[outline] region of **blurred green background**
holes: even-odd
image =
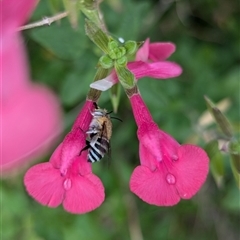
[[[122,90],[119,110],[116,114],[123,122],[114,121],[113,136],[111,140],[112,154],[109,167],[106,158],[99,163],[93,165],[93,172],[100,177],[105,187],[106,199],[102,206],[90,213],[83,215],[72,215],[63,211],[62,206],[52,209],[42,206],[29,197],[23,186],[24,169],[15,176],[1,181],[2,209],[1,217],[2,223],[2,240],[63,240],[68,239],[91,240],[161,240],[209,239],[230,240],[239,239],[240,214],[239,191],[230,166],[230,156],[217,151],[211,151],[211,169],[206,182],[199,193],[188,201],[183,200],[174,207],[159,207],[148,205],[129,191],[129,179],[133,170],[139,163],[136,127],[128,100]],[[153,41],[170,41],[176,43],[177,49],[170,59],[180,64],[184,71],[180,77],[164,81],[146,78],[139,81],[139,87],[143,97],[159,127],[173,136],[181,143],[194,143],[206,148],[212,139],[219,139],[222,135],[215,124],[204,125],[200,123],[202,115],[207,109],[203,96],[206,95],[216,103],[222,101],[227,104],[225,112],[233,127],[235,135],[239,136],[239,73],[240,53],[239,30],[239,1],[212,0],[178,1],[167,0],[161,1],[105,0],[100,6],[109,31],[114,37],[141,41],[149,37]],[[59,138],[59,143],[69,130],[83,103],[96,70],[96,64],[101,53],[84,34],[84,18],[80,15],[78,28],[73,31],[67,19],[51,25],[24,31],[24,38],[29,57],[32,79],[49,87],[58,95],[64,112],[65,131]],[[60,1],[51,1],[41,0],[29,22],[37,21],[46,16],[51,16],[63,9]],[[105,92],[101,97],[99,105],[109,110],[112,109],[109,93]],[[34,162],[48,161],[51,151],[48,155]]]

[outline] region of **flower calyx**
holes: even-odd
[[[109,70],[113,68],[115,69],[118,76],[120,82],[125,89],[130,89],[134,87],[136,80],[134,76],[127,67],[128,60],[128,56],[134,54],[138,49],[141,44],[134,41],[127,41],[122,44],[115,40],[110,36],[103,31],[95,24],[87,19],[86,18],[85,30],[86,28],[86,33],[91,40],[103,51],[105,55],[100,58],[98,64],[101,68]]]

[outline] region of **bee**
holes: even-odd
[[[88,162],[92,162],[91,163],[99,161],[103,158],[106,153],[109,153],[110,149],[110,141],[112,134],[112,125],[111,118],[113,118],[117,119],[121,121],[120,119],[113,117],[109,116],[111,112],[107,112],[107,111],[108,110],[99,108],[96,103],[94,103],[95,107],[95,111],[91,112],[93,118],[89,126],[89,128],[86,132],[87,135],[88,133],[88,137],[86,140],[86,145],[81,151],[79,155],[81,154],[81,152],[88,149]]]

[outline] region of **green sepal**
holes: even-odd
[[[106,55],[102,56],[99,60],[99,64],[102,68],[107,69],[112,68],[114,66],[114,62],[113,61],[108,55]]]
[[[140,41],[142,42],[137,42],[137,48],[139,49],[144,43],[144,41]]]
[[[212,140],[214,141],[210,141],[206,146],[205,149],[210,159],[210,169],[212,173],[214,179],[218,187],[221,187],[223,184],[223,179],[225,170],[224,167],[223,155],[219,149],[217,140]]]
[[[90,0],[80,0],[79,3],[79,5],[80,9],[85,16],[91,21],[95,23],[99,28],[103,28],[103,24],[99,16],[99,6],[100,1]]]
[[[91,21],[87,19],[85,19],[85,30],[86,34],[101,50],[106,54],[110,53],[108,47],[109,39],[106,33],[103,32],[96,24]]]
[[[71,24],[72,28],[77,28],[78,24],[79,11],[79,7],[78,0],[63,0],[64,6],[66,10],[68,13],[68,17]]]
[[[121,92],[121,88],[120,84],[116,84],[111,88],[110,93],[110,97],[113,107],[113,112],[116,113],[117,113],[118,108],[120,100]]]
[[[216,122],[221,130],[228,138],[232,138],[233,134],[232,133],[232,129],[230,124],[228,120],[225,116],[207,96],[204,96],[205,100],[206,100],[207,106],[210,112],[213,116]]]
[[[115,63],[115,69],[119,80],[122,86],[126,89],[130,89],[134,87],[135,85],[135,77],[124,65],[124,67],[119,65]]]

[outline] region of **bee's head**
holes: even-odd
[[[103,117],[108,115],[108,112],[104,109],[95,109],[95,111],[93,113],[93,117]]]

